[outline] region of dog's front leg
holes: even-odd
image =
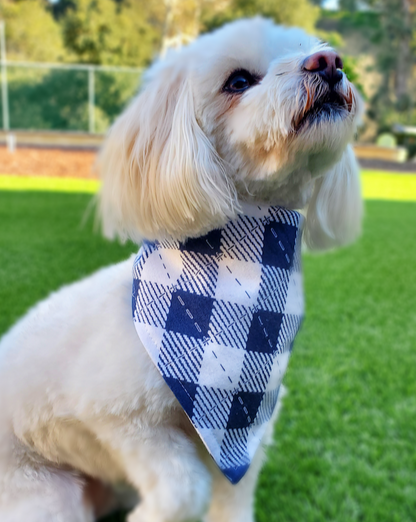
[[[214,464],[212,471],[213,480],[212,491],[212,499],[209,511],[204,519],[204,522],[254,522],[254,498],[257,478],[262,466],[264,459],[264,451],[261,446],[257,451],[248,471],[238,484],[232,485],[218,469]]]
[[[211,495],[211,476],[207,469],[198,456],[194,444],[183,432],[170,426],[161,426],[149,428],[140,428],[134,437],[123,438],[123,446],[119,448],[128,479],[137,488],[141,501],[128,518],[128,522],[181,522],[198,521],[203,517],[207,510]]]
[[[212,491],[212,499],[209,511],[204,519],[204,522],[254,522],[254,502],[257,479],[266,458],[266,448],[272,444],[273,440],[274,424],[277,419],[282,406],[282,399],[287,393],[286,389],[282,384],[277,403],[271,419],[262,440],[262,442],[257,451],[246,474],[237,485],[232,485],[213,463],[208,463],[213,478]]]

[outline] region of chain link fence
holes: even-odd
[[[134,95],[139,87],[142,70],[137,68],[100,66],[76,64],[76,65],[23,62],[13,62],[1,59],[1,123],[4,131],[19,130],[81,131],[91,133],[103,133]]]

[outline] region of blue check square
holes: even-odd
[[[275,351],[279,334],[281,327],[283,315],[282,313],[271,312],[264,310],[255,313],[252,320],[246,345],[246,350],[271,354]]]
[[[265,226],[262,259],[262,264],[286,269],[292,265],[297,235],[297,227],[285,223],[271,222]]]
[[[265,392],[240,392],[234,396],[228,418],[227,429],[234,429],[245,428],[251,425],[254,421],[263,398]]]
[[[165,327],[166,331],[172,331],[190,337],[198,339],[202,339],[207,336],[211,314],[214,302],[212,298],[180,290],[176,290],[172,295],[171,303]]]
[[[180,250],[199,253],[199,254],[212,255],[214,256],[218,254],[220,250],[222,233],[221,229],[215,229],[204,236],[196,238],[190,238],[186,240],[186,242],[180,244]]]

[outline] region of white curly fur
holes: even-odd
[[[226,222],[240,212],[240,203],[247,200],[279,204],[291,208],[306,208],[305,240],[311,248],[325,248],[348,243],[359,234],[362,211],[357,167],[350,145],[360,113],[360,100],[345,76],[336,88],[348,102],[348,110],[307,121],[301,128],[297,125],[309,104],[325,94],[327,86],[301,67],[306,57],[327,47],[301,30],[275,26],[272,22],[258,18],[238,21],[201,38],[180,52],[173,52],[149,69],[141,93],[113,125],[97,164],[103,178],[100,205],[105,234],[132,238],[136,241],[172,236],[180,239],[201,234]],[[88,522],[119,506],[134,507],[128,522],[182,522],[203,519],[207,522],[252,522],[254,486],[264,458],[264,449],[259,450],[248,473],[237,486],[231,486],[213,464],[178,403],[142,347],[133,325],[130,308],[132,258],[61,289],[36,306],[4,336],[0,344],[0,521],[4,522]],[[247,69],[261,80],[239,97],[223,93],[223,87],[232,70]],[[270,440],[273,427],[271,422],[265,444]]]

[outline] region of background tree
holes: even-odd
[[[160,34],[158,34],[157,28],[146,19],[146,10],[140,8],[140,2],[116,2],[112,0],[73,0],[73,6],[69,6],[61,21],[65,46],[76,56],[77,61],[96,64],[118,64],[136,66],[143,66],[148,64],[153,57],[160,44]]]
[[[396,101],[399,107],[407,108],[408,88],[409,79],[412,73],[412,66],[414,62],[411,51],[412,39],[415,29],[415,24],[414,13],[415,3],[413,0],[413,6],[410,0],[384,0],[381,3],[381,14],[383,33],[381,38],[380,59],[380,64],[385,74],[385,83],[384,87],[388,87],[391,80],[393,83],[393,89]]]
[[[163,36],[165,40],[172,38],[180,34],[186,35],[193,39],[199,34],[200,28],[200,24],[201,6],[204,0],[164,0],[165,14],[164,19]]]
[[[319,8],[315,6],[307,0],[298,0],[294,2],[286,0],[230,0],[219,3],[215,6],[208,2],[203,9],[203,26],[205,30],[210,30],[234,19],[244,17],[249,17],[257,15],[261,15],[272,19],[277,23],[290,26],[291,25],[301,27],[312,33],[319,15]]]
[[[339,6],[342,11],[356,12],[357,11],[359,6],[358,4],[358,0],[339,0]]]
[[[415,0],[380,0],[374,5],[380,16],[380,27],[374,39],[377,44],[377,51],[376,62],[382,79],[379,88],[371,100],[368,113],[371,118],[376,121],[380,131],[389,130],[394,123],[416,124],[416,115],[414,109],[414,91],[415,79],[414,70],[415,60],[414,56],[416,31]]]
[[[15,60],[57,62],[68,59],[68,53],[64,46],[60,27],[53,17],[46,0],[22,0],[18,1],[6,0],[0,0],[0,17],[6,21],[6,36],[8,57]]]

